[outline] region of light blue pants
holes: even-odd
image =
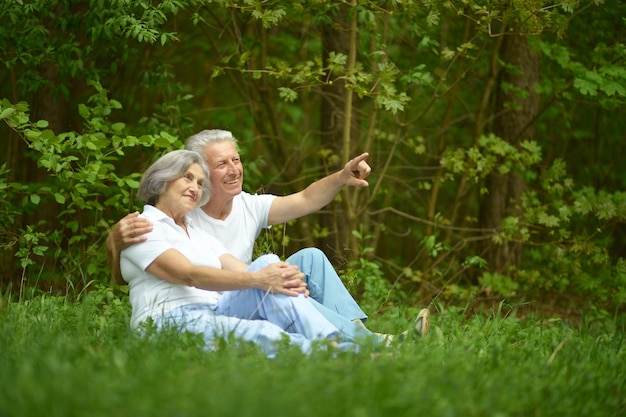
[[[305,248],[295,253],[285,260],[290,264],[298,266],[301,272],[305,273],[305,280],[308,286],[310,293],[310,297],[328,309],[349,320],[360,320],[364,322],[367,320],[367,316],[359,306],[352,296],[348,291],[329,260],[323,252],[316,248]]]
[[[314,304],[313,300],[304,296],[292,297],[280,294],[273,294],[254,289],[225,292],[215,306],[197,304],[181,307],[165,314],[155,321],[159,329],[166,325],[175,326],[179,329],[203,334],[206,345],[210,350],[220,339],[232,336],[237,339],[254,342],[270,357],[275,357],[279,341],[288,339],[290,343],[296,345],[306,354],[311,352],[313,341],[326,339],[340,342],[336,348],[345,351],[358,351],[358,345],[351,342],[341,342],[342,334],[339,329],[329,322]],[[275,255],[264,255],[253,262],[247,270],[256,271],[280,259]]]
[[[346,341],[360,341],[367,338],[373,338],[375,342],[381,342],[382,339],[360,325],[354,323],[353,321],[358,319],[365,323],[367,317],[348,291],[325,254],[317,248],[307,248],[299,251],[285,260],[293,265],[297,265],[304,274],[310,294],[311,302],[326,319],[341,331]]]
[[[155,319],[155,323],[158,329],[169,328],[174,328],[179,331],[187,331],[202,335],[207,349],[214,350],[219,346],[221,340],[229,340],[234,339],[256,343],[268,357],[272,358],[276,356],[279,346],[279,342],[286,339],[291,344],[298,346],[304,354],[309,354],[313,349],[313,340],[307,338],[303,335],[294,333],[287,333],[278,326],[265,320],[249,320],[219,315],[214,310],[215,306],[207,304],[191,304],[170,311]]]
[[[282,294],[274,294],[254,289],[227,291],[222,294],[215,310],[220,315],[250,320],[266,320],[278,326],[286,332],[300,334],[309,339],[326,339],[341,340],[342,336],[339,329],[329,322],[324,316],[313,304],[313,300],[302,295],[295,297]],[[264,255],[256,259],[248,268],[247,271],[258,271],[271,264],[281,260],[275,255]]]

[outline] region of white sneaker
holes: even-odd
[[[389,334],[375,333],[384,340],[387,347],[392,346],[396,342],[404,342],[408,337],[412,336],[414,340],[421,338],[426,337],[430,329],[430,312],[428,308],[424,308],[418,313],[413,329],[405,331],[397,335]]]
[[[416,319],[413,331],[413,338],[422,338],[428,335],[430,328],[430,312],[428,308],[423,308],[425,309],[420,310]]]

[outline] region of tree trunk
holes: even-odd
[[[327,167],[329,174],[344,166],[349,158],[359,152],[358,147],[359,130],[358,115],[358,97],[351,97],[351,92],[347,90],[342,78],[324,87],[321,104],[321,131],[323,147],[331,150],[333,154],[338,156],[334,165]],[[351,257],[355,254],[344,254],[345,248],[355,251],[354,244],[350,242],[351,230],[355,228],[355,220],[351,213],[352,190],[347,190],[342,195],[344,205],[334,201],[327,209],[333,214],[320,217],[321,225],[329,230],[329,235],[320,241],[320,248],[330,256],[337,256],[344,262],[346,256]],[[356,46],[352,37],[354,29],[351,25],[350,7],[344,4],[337,15],[333,17],[333,24],[324,26],[322,32],[324,61],[332,51],[349,56],[356,53]],[[329,74],[331,80],[335,78],[334,74]]]
[[[531,49],[527,36],[519,34],[507,35],[503,41],[500,58],[506,65],[514,67],[518,70],[513,72],[502,69],[495,100],[495,115],[493,131],[499,137],[516,147],[524,140],[532,139],[535,133],[534,122],[538,112],[539,97],[535,89],[539,76],[540,53]],[[493,171],[486,180],[487,193],[481,203],[480,223],[482,227],[490,231],[497,231],[506,216],[522,216],[521,207],[521,196],[525,187],[522,177],[516,171],[504,175]],[[518,241],[508,241],[501,244],[495,244],[490,240],[483,246],[483,256],[487,261],[491,272],[503,273],[513,267],[519,267],[522,254],[522,244]],[[520,90],[529,94],[524,98],[514,93]],[[502,88],[508,84],[510,88]]]

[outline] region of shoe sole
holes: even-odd
[[[415,322],[415,332],[422,338],[427,336],[429,332],[430,328],[430,313],[429,309],[425,308],[419,312]]]

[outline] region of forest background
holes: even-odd
[[[625,226],[626,208],[624,153],[626,145],[626,3],[619,1],[476,1],[472,0],[306,1],[244,0],[102,1],[6,0],[0,6],[0,120],[1,149],[0,184],[1,285],[3,293],[22,298],[43,292],[75,294],[109,281],[104,245],[107,233],[119,218],[141,207],[135,195],[141,172],[163,152],[182,147],[185,137],[206,128],[230,129],[239,141],[246,172],[246,191],[288,194],[342,167],[349,158],[367,150],[373,171],[368,189],[347,189],[324,211],[274,229],[261,236],[257,249],[287,255],[304,246],[318,246],[329,256],[354,294],[371,314],[402,304],[459,303],[472,306],[502,302],[568,317],[584,311],[599,315],[621,314],[626,298]]]

